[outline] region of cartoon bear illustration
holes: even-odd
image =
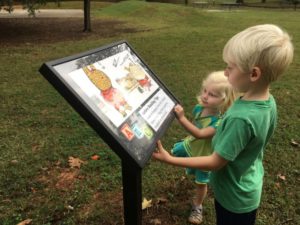
[[[100,70],[95,68],[92,64],[88,66],[84,67],[83,70],[87,76],[91,81],[100,91],[100,93],[104,100],[111,105],[124,117],[128,114],[127,113],[126,111],[130,111],[132,108],[126,101],[121,92],[117,89],[113,87],[110,79],[104,72]]]
[[[127,74],[127,75],[121,78],[116,79],[117,83],[121,86],[128,92],[130,92],[137,88],[139,85],[139,84],[135,78],[130,74]]]
[[[149,78],[140,66],[141,65],[130,63],[128,67],[125,67],[125,68],[129,73],[129,75],[133,77],[138,81],[139,85],[138,89],[142,94],[145,90],[149,91],[151,86],[151,81]]]

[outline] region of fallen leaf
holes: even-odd
[[[40,146],[39,144],[35,143],[33,144],[32,145],[32,151],[35,152],[37,151]]]
[[[11,160],[12,165],[13,164],[17,164],[18,162],[18,160]]]
[[[72,168],[79,168],[82,166],[80,165],[84,163],[84,161],[80,160],[82,159],[71,157],[73,156],[70,156],[68,162],[69,162],[69,166]]]
[[[147,208],[152,207],[152,200],[149,200],[149,201],[145,198],[144,197],[142,204],[142,210],[143,210]]]
[[[43,109],[45,110],[41,111],[41,115],[42,113],[43,115],[48,114],[48,110],[47,109]]]
[[[162,224],[160,219],[152,219],[151,218],[150,223],[156,225],[161,225]]]
[[[278,174],[277,177],[282,180],[285,181],[286,179],[286,177],[284,175]]]
[[[91,159],[94,160],[99,160],[100,158],[100,156],[98,155],[95,155],[91,156]]]
[[[27,219],[17,224],[18,225],[26,225],[31,223],[32,221],[32,219]]]
[[[157,200],[157,204],[162,204],[167,202],[168,200],[165,198],[158,198]]]
[[[70,210],[74,210],[74,207],[70,205],[67,205],[66,208]]]
[[[36,193],[38,191],[34,188],[32,187],[30,188],[32,192],[32,193]]]
[[[294,147],[299,147],[300,145],[298,142],[293,139],[292,138],[290,144]]]
[[[1,201],[4,203],[11,203],[11,200],[9,199],[5,199]]]

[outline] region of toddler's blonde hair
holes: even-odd
[[[253,67],[259,67],[262,72],[263,78],[269,83],[275,81],[286,69],[293,60],[293,53],[294,49],[289,35],[276,25],[267,24],[250,27],[232,37],[225,46],[223,50],[223,58],[226,63],[235,63],[241,71],[247,73],[252,71]]]
[[[218,93],[223,99],[223,100],[222,104],[218,107],[219,112],[222,114],[230,107],[235,100],[237,95],[233,88],[229,82],[227,77],[225,76],[224,71],[216,71],[211,73],[203,80],[202,85],[202,89],[203,89],[208,85],[213,85]],[[197,97],[197,98],[200,104],[201,104],[201,97],[200,99],[201,94],[200,93]]]

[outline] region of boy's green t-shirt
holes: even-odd
[[[262,188],[264,171],[262,162],[264,149],[268,141],[273,133],[276,126],[277,114],[276,104],[272,95],[268,101],[245,101],[239,98],[226,113],[212,141],[212,146],[215,152],[225,159],[229,161],[227,165],[220,170],[212,172],[210,183],[214,191],[215,198],[223,207],[232,212],[237,213],[246,213],[251,211],[257,209],[260,203]]]

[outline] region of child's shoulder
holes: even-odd
[[[202,112],[204,107],[202,105],[198,104],[196,104],[193,109],[192,114],[195,115],[200,114],[198,113]]]
[[[198,110],[203,110],[204,107],[200,104],[199,103],[194,106],[194,111],[195,109]]]
[[[276,114],[276,103],[273,97],[274,96],[270,96],[269,100],[263,101],[247,101],[239,99],[232,105],[229,110],[225,113],[226,117],[237,118],[241,119],[243,118],[247,118],[251,117],[253,119],[257,119],[261,117],[266,114],[274,113],[275,112]]]

